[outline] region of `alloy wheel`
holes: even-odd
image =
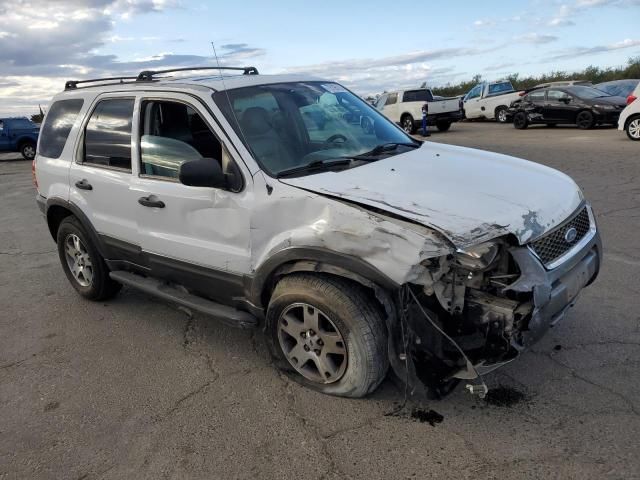
[[[408,117],[406,117],[403,122],[403,127],[404,131],[410,134],[412,133],[413,127],[413,121]]]
[[[346,369],[348,359],[348,355],[345,342],[339,330],[326,314],[314,306],[304,303],[296,303],[289,306],[283,311],[278,320],[277,334],[281,349],[291,366],[307,379],[317,383],[328,384],[338,381],[343,375]]]
[[[86,287],[90,286],[92,282],[94,273],[92,261],[86,247],[81,240],[76,234],[69,234],[65,239],[65,256],[69,270],[75,279],[81,286]]]
[[[582,129],[587,129],[591,127],[593,123],[593,116],[588,112],[581,112],[578,116],[576,122],[578,126]]]
[[[638,118],[631,121],[628,126],[628,130],[629,136],[635,139],[640,139],[640,118]]]
[[[35,157],[35,149],[32,145],[28,145],[23,148],[22,152],[26,159],[31,159]]]
[[[498,113],[498,121],[501,123],[506,123],[507,121],[507,112],[505,109],[501,109]]]

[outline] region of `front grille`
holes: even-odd
[[[566,222],[537,240],[531,243],[530,246],[544,264],[547,265],[567,252],[585,236],[589,232],[590,226],[590,218],[586,205],[579,213]],[[572,228],[576,229],[576,237],[569,242],[566,239],[567,231]]]

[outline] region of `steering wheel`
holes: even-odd
[[[347,137],[341,134],[335,134],[331,136],[324,142],[327,143],[336,143],[337,140],[342,140],[338,143],[345,143],[348,141]]]

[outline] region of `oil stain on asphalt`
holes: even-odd
[[[512,387],[506,386],[498,386],[490,389],[484,399],[487,404],[500,407],[511,407],[527,399],[526,394]]]

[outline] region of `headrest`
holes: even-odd
[[[250,107],[243,113],[241,122],[243,131],[250,135],[257,135],[264,134],[273,129],[270,120],[270,116],[266,109],[259,107]]]

